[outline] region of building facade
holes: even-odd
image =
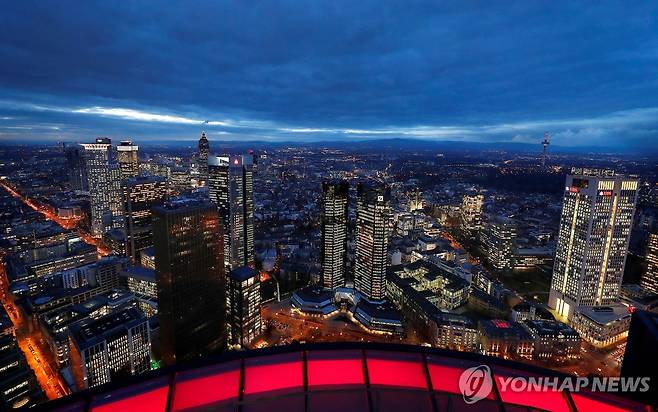
[[[209,142],[204,131],[202,133],[198,143],[198,169],[200,177],[200,180],[205,181],[207,180],[208,172],[208,158],[210,149],[209,146]]]
[[[359,183],[357,187],[357,227],[355,265],[355,288],[363,297],[369,300],[383,300],[386,296],[386,274],[388,263],[388,251],[390,208],[390,188],[386,186],[371,186]]]
[[[152,225],[151,211],[152,207],[165,201],[167,194],[167,182],[165,178],[161,177],[133,177],[124,181],[123,188],[123,195],[125,222],[126,244],[126,253],[133,263],[140,261],[140,252],[149,247],[153,246]]]
[[[142,312],[135,308],[131,307],[114,311],[109,314],[96,319],[87,318],[69,327],[69,338],[71,369],[78,390],[94,387],[150,370],[150,334],[149,325],[146,318]]]
[[[321,240],[320,254],[321,262],[321,282],[324,287],[333,288],[345,286],[345,278],[347,251],[347,240],[348,200],[349,184],[345,181],[338,182],[322,182]]]
[[[571,319],[581,306],[588,307],[607,305],[618,299],[622,280],[637,195],[638,179],[616,175],[613,171],[593,169],[574,168],[567,177],[552,280],[548,305],[564,318]]]
[[[208,157],[208,191],[210,200],[216,205],[222,226],[224,243],[224,257],[226,266],[230,268],[231,247],[230,214],[231,206],[229,194],[229,164],[230,160],[229,156],[211,156]]]
[[[658,232],[649,233],[648,243],[646,251],[646,259],[647,265],[646,270],[641,279],[640,286],[647,291],[658,294]]]
[[[165,364],[172,364],[179,360],[194,358],[219,351],[224,348],[225,287],[223,249],[220,220],[215,206],[210,202],[187,199],[179,199],[154,207],[152,216],[158,297],[161,344]]]
[[[260,285],[259,272],[255,269],[247,266],[243,266],[234,269],[230,272],[227,278],[227,300],[226,304],[227,312],[227,320],[228,340],[230,345],[244,347],[250,343],[261,334],[262,327],[260,305],[261,307]]]
[[[502,216],[495,216],[488,221],[482,234],[482,238],[486,253],[486,257],[488,261],[495,269],[501,271],[514,269],[515,241],[517,232],[515,223],[509,218]]]
[[[112,218],[118,215],[121,208],[120,203],[119,194],[116,180],[118,176],[110,167],[112,159],[111,154],[111,139],[107,138],[97,138],[94,143],[88,144],[81,144],[85,151],[85,162],[87,174],[88,189],[90,193],[91,215],[91,231],[93,236],[99,238],[103,235],[106,230],[112,228]]]
[[[139,167],[138,146],[134,144],[131,140],[122,141],[116,146],[117,154],[117,159],[121,172],[122,179],[126,179],[138,176],[139,174]]]
[[[231,156],[229,168],[229,186],[230,220],[229,224],[230,238],[230,259],[231,267],[248,266],[254,266],[254,214],[253,191],[253,165],[251,156]]]
[[[461,208],[461,220],[462,228],[466,230],[478,230],[482,228],[481,217],[484,200],[484,196],[479,193],[470,193],[464,195]]]

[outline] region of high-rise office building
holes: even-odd
[[[209,146],[209,142],[204,131],[202,133],[198,143],[198,169],[201,180],[206,181],[208,177],[208,166]]]
[[[636,202],[638,183],[637,179],[616,175],[613,171],[593,169],[574,168],[567,177],[552,280],[549,298],[549,306],[554,309],[563,317],[571,319],[580,306],[596,306],[612,304],[618,298],[625,264],[629,238]]]
[[[260,335],[262,326],[260,309],[261,303],[259,272],[255,269],[247,266],[244,266],[232,269],[227,278],[227,299],[226,303],[227,313],[227,326],[229,343],[233,345],[246,346]]]
[[[514,221],[504,216],[495,216],[488,220],[482,233],[482,239],[485,249],[487,261],[497,270],[511,270],[514,266],[514,259],[516,232],[516,225]]]
[[[321,282],[325,288],[333,288],[345,286],[345,280],[347,245],[348,196],[349,184],[345,181],[327,181],[322,183],[321,241],[320,249],[321,253]]]
[[[91,199],[91,230],[94,237],[100,238],[106,230],[114,226],[121,214],[120,189],[120,171],[111,166],[112,159],[111,154],[111,138],[97,138],[93,144],[81,144],[85,151],[85,162],[87,174],[88,187]]]
[[[141,311],[133,307],[125,307],[98,318],[88,318],[69,326],[69,344],[71,368],[76,385],[79,390],[94,387],[130,376],[139,374],[150,370],[150,331],[147,319]]]
[[[206,201],[186,199],[180,199],[155,206],[152,214],[160,328],[161,346],[165,364],[172,364],[179,360],[190,359],[222,350],[225,342],[225,287],[223,250],[220,220],[215,205]]]
[[[482,228],[481,217],[484,200],[484,195],[477,193],[469,193],[464,195],[461,208],[461,218],[462,228],[469,230],[478,230]]]
[[[87,191],[87,174],[85,162],[85,152],[84,148],[78,145],[68,146],[65,149],[66,164],[68,181],[73,190]]]
[[[134,177],[125,180],[123,184],[123,195],[125,222],[126,242],[127,249],[126,253],[134,264],[140,260],[140,252],[149,247],[153,246],[152,224],[151,211],[152,207],[164,201],[167,195],[167,180],[163,177]]]
[[[641,279],[640,286],[647,291],[649,291],[658,294],[658,232],[653,232],[649,234],[646,252],[646,259],[647,265],[646,270]]]
[[[139,175],[139,169],[138,146],[134,144],[131,140],[121,141],[116,148],[117,152],[117,160],[120,167],[122,179],[125,179],[137,176]]]
[[[124,229],[125,222],[122,195],[122,181],[123,177],[120,165],[116,163],[110,163],[108,170],[108,183],[110,203],[108,205],[106,213],[104,217],[104,223],[107,229]]]
[[[224,240],[224,255],[226,266],[230,265],[231,250],[230,247],[230,238],[231,234],[230,227],[230,207],[231,207],[229,195],[229,162],[230,160],[228,156],[211,156],[208,157],[208,188],[210,200],[216,205],[222,225]]]
[[[385,299],[386,294],[386,273],[388,261],[388,247],[390,208],[390,186],[372,186],[361,183],[357,185],[357,210],[355,272],[355,288],[365,299],[377,301]]]
[[[231,156],[229,160],[229,211],[230,253],[230,263],[232,267],[249,266],[254,266],[254,215],[253,192],[253,179],[252,160],[251,156]]]

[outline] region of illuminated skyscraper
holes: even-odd
[[[224,238],[224,256],[227,266],[230,265],[230,259],[231,253],[230,244],[230,211],[229,188],[229,156],[214,156],[210,155],[208,159],[208,183],[209,199],[216,205],[221,220]]]
[[[484,200],[484,196],[478,193],[464,194],[461,210],[462,227],[467,230],[477,230],[482,228],[481,219],[482,209]]]
[[[593,169],[574,168],[567,177],[552,280],[549,298],[549,306],[557,311],[563,317],[571,319],[580,306],[592,306],[609,305],[618,298],[624,270],[630,232],[636,203],[638,183],[637,179],[616,175],[613,171]]]
[[[153,228],[161,343],[164,363],[168,365],[180,360],[190,359],[221,351],[225,343],[225,283],[223,250],[220,221],[215,205],[209,202],[187,199],[179,199],[154,207],[152,216]]]
[[[156,205],[163,202],[167,195],[167,180],[163,177],[133,177],[124,181],[123,188],[123,198],[125,214],[125,228],[126,234],[127,254],[133,263],[140,261],[140,251],[153,246],[151,208]]]
[[[87,174],[88,186],[91,199],[91,230],[94,237],[100,238],[106,230],[114,226],[115,218],[119,217],[121,208],[120,197],[120,188],[119,175],[115,169],[111,167],[111,139],[107,138],[97,138],[94,143],[88,144],[81,144],[85,151],[85,162],[87,170]]]
[[[324,287],[333,288],[345,286],[345,279],[347,244],[348,199],[349,185],[345,180],[337,182],[322,182],[321,245],[322,283]]]
[[[228,340],[231,345],[235,345],[244,346],[248,344],[261,334],[262,323],[261,320],[261,304],[259,272],[255,269],[247,266],[243,266],[234,269],[230,272],[227,278],[227,312]]]
[[[646,290],[658,294],[658,232],[652,232],[649,236],[646,254],[647,268],[641,279],[640,286]]]
[[[515,250],[516,226],[512,220],[503,216],[495,216],[487,222],[482,234],[482,239],[485,247],[487,259],[494,268],[498,270],[509,270],[513,268],[513,259]]]
[[[386,186],[375,187],[360,183],[357,187],[357,209],[355,275],[355,286],[357,291],[368,300],[383,300],[386,295],[386,273],[388,262],[387,250],[388,246],[390,209],[389,205],[390,197],[390,188]]]
[[[117,163],[110,163],[108,170],[108,178],[109,196],[110,200],[104,219],[106,230],[118,228],[119,229],[123,229],[125,224],[123,211],[122,192],[122,171],[120,167]]]
[[[208,177],[208,166],[209,146],[209,142],[204,131],[202,133],[198,143],[198,152],[199,150],[198,159],[198,169],[201,180],[206,181]]]
[[[231,156],[229,160],[229,190],[230,216],[229,220],[230,242],[230,259],[231,267],[248,266],[254,266],[254,226],[253,193],[253,179],[252,156]]]
[[[125,141],[121,141],[117,148],[117,160],[120,166],[122,179],[125,179],[137,176],[139,173],[138,145],[134,145],[132,141],[127,140]]]

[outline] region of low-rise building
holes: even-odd
[[[472,319],[461,315],[450,313],[441,313],[435,317],[435,322],[436,334],[435,343],[437,347],[454,350],[472,352],[478,350],[479,340],[479,331],[476,322]]]
[[[509,359],[532,359],[534,351],[534,339],[531,333],[522,323],[496,319],[480,321],[478,325],[480,336],[480,350],[483,355],[494,356]]]
[[[576,313],[571,321],[571,325],[580,335],[584,340],[596,347],[605,347],[613,344],[627,337],[631,319],[631,312],[629,308],[620,303],[616,303],[611,305],[587,307],[583,306],[577,308]]]
[[[580,358],[581,350],[581,338],[575,330],[567,325],[561,322],[553,320],[526,320],[524,323],[528,329],[532,334],[535,341],[533,355],[535,359],[544,360],[549,360],[555,362],[561,362],[574,360]]]

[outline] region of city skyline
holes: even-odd
[[[0,266],[0,410],[169,411],[393,411],[530,410],[539,412],[648,411],[658,408],[658,147],[658,3],[514,2],[351,1],[127,1],[118,5],[97,0],[50,3],[27,0],[0,7]]]

